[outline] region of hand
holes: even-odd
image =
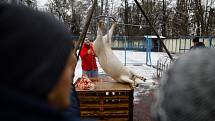
[[[91,54],[91,50],[89,49],[87,52],[87,54]]]

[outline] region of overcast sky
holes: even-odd
[[[41,6],[42,6],[46,3],[47,3],[48,0],[37,0],[38,5]]]

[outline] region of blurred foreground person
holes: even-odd
[[[62,121],[66,120],[62,112],[70,106],[70,93],[71,85],[76,64],[76,58],[72,51],[74,48],[72,43],[70,43],[70,35],[64,26],[49,15],[21,6],[16,6],[1,3],[0,6],[0,51],[1,55],[0,66],[1,70],[0,75],[1,80],[0,83],[0,121]]]
[[[199,49],[201,50],[196,50],[184,55],[177,60],[168,72],[166,77],[162,79],[162,84],[158,93],[156,102],[152,109],[152,113],[155,120],[153,121],[215,121],[215,75],[214,77],[215,71],[215,50],[207,49]]]

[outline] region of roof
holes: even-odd
[[[149,38],[156,39],[158,37],[154,35],[144,35],[145,38]],[[162,36],[158,36],[162,39],[167,38],[163,36]]]

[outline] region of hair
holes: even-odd
[[[152,108],[152,117],[157,121],[215,121],[215,104],[214,106],[215,98],[215,75],[214,77],[215,69],[215,50],[209,49],[202,49],[200,50],[196,50],[184,55],[177,60],[171,67],[164,78],[160,81],[162,82],[158,92],[157,91],[156,100]]]

